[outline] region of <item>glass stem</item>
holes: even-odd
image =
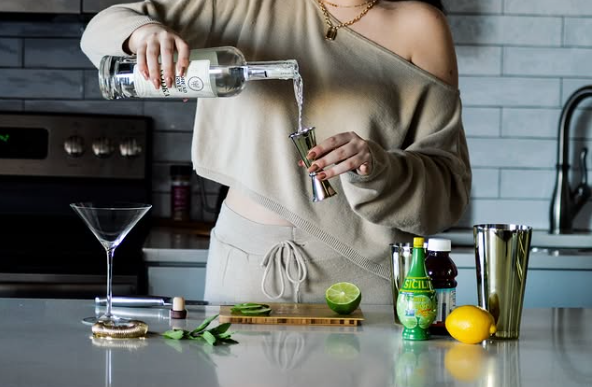
[[[107,297],[105,316],[108,318],[112,318],[112,283],[113,259],[115,251],[115,247],[107,250],[107,293],[106,297]]]

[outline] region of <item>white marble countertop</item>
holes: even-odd
[[[592,309],[526,309],[523,314],[521,339],[512,341],[488,341],[481,345],[466,345],[449,338],[438,338],[423,342],[406,342],[401,339],[401,328],[393,325],[392,306],[367,306],[363,309],[366,319],[360,327],[326,327],[249,325],[233,324],[234,338],[240,342],[236,345],[211,347],[201,342],[167,340],[158,335],[171,327],[173,321],[185,329],[194,329],[205,317],[218,313],[218,307],[189,307],[188,320],[170,320],[165,310],[119,309],[129,316],[136,316],[148,323],[151,335],[145,340],[110,341],[91,339],[90,326],[81,324],[80,319],[96,312],[91,300],[0,299],[0,349],[0,385],[18,387],[44,386],[48,387],[187,386],[223,387],[234,386],[306,386],[341,387],[356,386],[465,386],[469,385],[527,387],[525,386],[592,386],[592,331],[588,326],[592,318]]]

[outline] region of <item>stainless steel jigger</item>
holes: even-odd
[[[308,151],[316,145],[315,127],[309,127],[297,132],[290,134],[290,138],[296,147],[303,162],[308,169],[311,165],[311,162],[307,158]],[[311,178],[313,196],[311,201],[316,202],[321,201],[329,197],[336,195],[336,191],[332,187],[328,181],[322,181],[317,179],[316,174],[318,173],[314,172],[309,174]]]

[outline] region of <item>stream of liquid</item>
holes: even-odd
[[[295,96],[298,108],[298,132],[303,132],[305,128],[304,129],[303,122],[303,107],[304,101],[303,84],[303,80],[299,72],[296,72],[293,82],[294,82],[294,88]]]

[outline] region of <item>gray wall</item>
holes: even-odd
[[[460,86],[464,108],[463,117],[468,138],[474,175],[471,206],[458,225],[465,228],[477,223],[524,223],[543,230],[549,227],[548,213],[555,175],[558,122],[561,107],[574,89],[592,82],[592,2],[586,0],[445,0],[449,13],[449,20],[457,47],[460,75]],[[83,23],[64,21],[58,24],[0,21],[0,110],[25,111],[48,111],[146,115],[153,117],[156,125],[154,155],[154,193],[155,215],[169,216],[168,166],[174,162],[189,162],[193,103],[141,101],[122,101],[112,102],[103,100],[97,90],[96,71],[81,53],[78,45]],[[592,145],[592,134],[588,128],[592,117],[588,109],[576,112],[572,128],[571,154],[572,164],[577,167],[577,155],[582,147]],[[193,217],[197,220],[210,220],[214,215],[201,209],[199,187],[195,183]],[[577,228],[591,229],[592,204],[588,203],[575,222]],[[211,207],[214,203],[218,185],[207,181],[206,192]],[[579,179],[579,171],[575,167],[571,174],[572,181]],[[592,107],[591,101],[581,106]]]

